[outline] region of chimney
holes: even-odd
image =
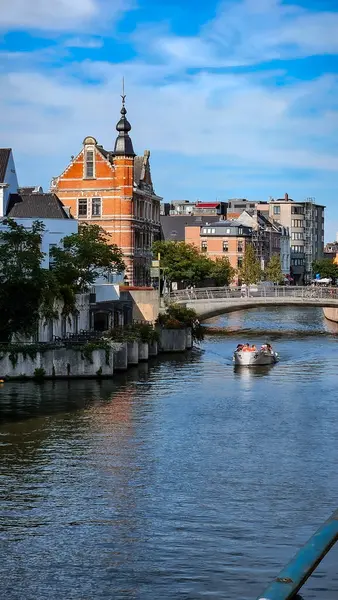
[[[285,193],[285,201],[288,202],[289,200],[288,193]]]

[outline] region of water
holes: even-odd
[[[212,325],[228,325],[231,335],[206,338],[201,351],[177,358],[163,358],[135,369],[112,381],[32,384],[6,383],[0,390],[0,597],[9,600],[60,600],[133,599],[142,600],[255,598],[338,504],[338,409],[337,390],[338,378],[337,325],[326,323],[318,309],[290,309],[237,313],[213,320]],[[234,371],[230,356],[237,341],[262,342],[271,339],[282,360],[270,369]],[[338,595],[337,549],[333,549],[303,590],[304,599],[332,600]]]

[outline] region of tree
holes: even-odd
[[[213,262],[193,245],[184,242],[164,241],[158,241],[153,244],[153,251],[156,256],[159,252],[161,256],[161,267],[164,271],[167,282],[182,281],[188,284],[197,284],[210,275]]]
[[[266,278],[267,280],[277,284],[282,283],[284,279],[284,276],[281,267],[280,256],[278,255],[273,255],[270,259],[267,265],[266,270]]]
[[[231,265],[227,257],[221,257],[223,258],[218,258],[214,261],[212,266],[210,275],[215,281],[216,286],[229,285],[233,279],[235,275],[236,271]]]
[[[312,266],[314,275],[319,274],[321,278],[330,278],[334,280],[338,279],[338,265],[334,263],[331,259],[327,258],[314,261]]]
[[[27,229],[9,218],[2,223],[7,226],[0,234],[0,342],[9,342],[14,334],[29,336],[33,334],[36,330],[41,310],[45,314],[51,315],[53,311],[50,299],[49,290],[55,285],[50,282],[50,273],[41,267],[43,256],[41,249],[42,236],[44,229],[44,225],[38,221],[33,222],[31,229]]]
[[[243,262],[239,270],[239,274],[240,278],[244,283],[248,285],[257,283],[260,279],[262,274],[260,263],[256,257],[254,249],[252,244],[246,244]]]
[[[80,225],[78,233],[71,234],[63,239],[63,247],[54,247],[51,251],[51,256],[53,260],[53,274],[59,284],[63,295],[68,295],[68,302],[75,299],[75,294],[82,292],[87,291],[94,282],[97,277],[102,276],[106,277],[111,273],[121,273],[125,268],[122,252],[118,246],[110,243],[109,235],[98,225],[92,225],[84,224]]]

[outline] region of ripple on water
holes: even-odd
[[[200,350],[181,357],[162,357],[109,381],[46,383],[42,385],[11,383],[0,389],[0,539],[2,550],[0,595],[8,600],[45,600],[101,598],[156,600],[236,597],[245,599],[256,597],[328,515],[337,507],[338,483],[336,472],[338,449],[336,425],[338,418],[337,388],[338,378],[337,338],[327,330],[320,311],[287,309],[282,311],[254,311],[233,314],[213,322],[216,326],[227,325],[232,335],[207,337]],[[231,361],[233,349],[243,331],[247,342],[271,339],[282,359],[276,366],[259,369],[234,369]],[[304,600],[324,596],[329,600],[337,597],[336,553],[333,549],[304,589]]]

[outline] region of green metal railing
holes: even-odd
[[[278,576],[258,598],[258,600],[289,600],[295,597],[298,592],[328,552],[338,540],[338,509],[331,516],[316,532],[299,551],[285,568],[280,572]]]

